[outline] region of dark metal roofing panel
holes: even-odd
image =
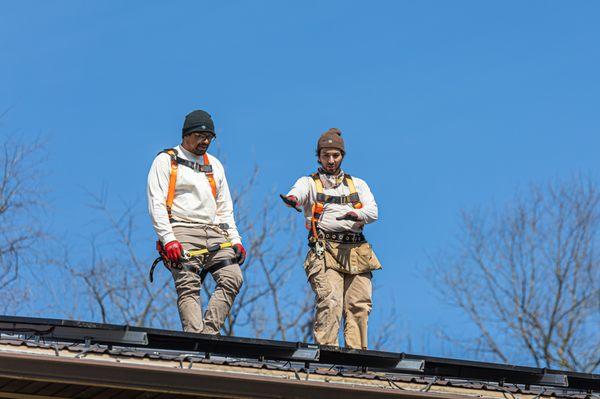
[[[81,393],[86,390],[86,386],[74,385],[66,385],[64,388],[54,393],[54,396],[64,397],[68,397],[69,398],[74,397],[79,398]]]
[[[24,333],[40,341],[23,340],[3,343],[13,345],[38,346],[78,352],[78,357],[84,357],[91,353],[140,358],[154,358],[178,361],[182,369],[196,363],[221,364],[260,369],[292,370],[291,364],[283,361],[298,362],[293,357],[299,347],[318,353],[318,358],[307,363],[306,371],[365,379],[381,379],[382,377],[366,371],[383,371],[389,376],[384,379],[400,381],[407,378],[402,374],[415,373],[411,381],[428,384],[456,386],[500,391],[510,393],[521,393],[522,389],[512,385],[516,383],[526,385],[544,385],[573,390],[583,393],[587,390],[600,390],[600,379],[599,375],[472,361],[376,351],[364,351],[287,342],[216,336],[124,326],[107,325],[63,320],[24,318],[0,316],[0,330]],[[122,331],[134,331],[144,334],[150,346],[137,345],[129,348],[113,347],[111,332],[116,332],[115,341],[123,336]],[[51,342],[61,337],[54,334],[52,329],[59,325],[73,341],[87,341],[87,345]],[[395,368],[399,361],[408,359],[422,361],[422,368],[411,370]],[[101,339],[109,341],[90,341],[89,333],[100,331],[105,326],[107,331],[102,331]],[[314,370],[314,365],[342,365],[329,371]],[[489,385],[490,380],[505,386]],[[223,355],[227,358],[214,358],[215,354]],[[351,370],[354,366],[363,371]],[[445,376],[453,381],[444,381]],[[242,358],[237,360],[230,356]]]
[[[207,370],[192,370],[123,363],[117,363],[95,360],[82,361],[78,359],[15,353],[0,353],[0,375],[31,381],[43,380],[58,381],[61,390],[66,385],[97,386],[106,386],[106,389],[89,398],[98,399],[112,399],[119,395],[125,398],[133,398],[146,391],[163,392],[168,399],[185,395],[215,397],[286,398],[310,397],[312,399],[329,399],[333,397],[343,397],[347,399],[362,399],[366,397],[380,398],[397,397],[408,399],[429,399],[433,398],[456,399],[465,399],[460,396],[446,393],[436,394],[397,390],[353,384],[333,384],[325,382],[303,381],[239,373],[217,373]]]
[[[51,383],[44,387],[36,393],[37,395],[48,396],[59,396],[58,393],[64,390],[69,387],[69,384],[59,383]]]
[[[113,388],[109,388],[97,394],[93,399],[115,399],[119,397],[124,398],[133,398],[138,395],[138,391],[127,391]]]
[[[33,381],[35,382],[30,382],[27,386],[19,390],[19,393],[26,394],[38,394],[39,392],[50,384],[49,382],[41,381]]]
[[[77,396],[78,399],[95,399],[102,392],[106,391],[110,391],[111,390],[106,388],[100,387],[91,387],[83,386],[84,389],[80,392]]]
[[[12,379],[6,378],[4,378],[0,377],[0,389],[1,391],[2,387],[8,384],[12,381]]]
[[[338,366],[328,368],[306,369],[300,364],[295,364],[287,362],[259,361],[232,359],[220,359],[214,358],[206,359],[197,354],[175,354],[171,352],[166,355],[160,352],[150,351],[145,349],[117,348],[110,349],[98,345],[88,348],[79,344],[71,345],[61,344],[62,350],[77,354],[75,358],[84,358],[90,353],[120,357],[132,357],[139,358],[144,357],[176,362],[181,369],[186,369],[197,363],[216,365],[236,366],[247,368],[288,371],[295,372],[299,379],[304,379],[307,374],[312,374],[345,377],[357,379],[389,381],[391,386],[393,382],[413,383],[424,385],[424,390],[428,390],[432,386],[444,386],[512,393],[521,393],[533,395],[541,394],[565,397],[574,397],[572,392],[567,392],[564,388],[554,391],[547,389],[527,389],[518,386],[493,384],[467,380],[448,380],[434,376],[428,376],[406,375],[394,373],[382,374],[369,372],[365,373],[356,368],[350,369]],[[48,343],[37,343],[20,339],[13,340],[0,340],[0,344],[15,346],[19,345],[36,348],[53,349],[56,345]]]
[[[8,392],[12,393],[17,392],[22,388],[28,385],[29,383],[28,381],[22,380],[12,380],[2,386],[1,390],[4,392]]]

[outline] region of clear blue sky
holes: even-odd
[[[377,291],[376,313],[394,296],[402,322],[416,336],[427,336],[435,327],[461,328],[461,321],[438,302],[423,270],[428,261],[427,255],[450,244],[457,230],[459,209],[508,200],[518,186],[580,171],[596,174],[600,166],[600,3],[593,1],[391,1],[387,2],[303,1],[158,2],[6,1],[0,3],[0,110],[11,109],[1,122],[2,133],[16,132],[31,140],[41,135],[47,137],[47,183],[52,189],[52,226],[69,236],[84,235],[90,224],[84,188],[95,190],[107,183],[112,198],[138,202],[140,215],[145,213],[145,180],[150,163],[158,150],[178,144],[183,115],[196,108],[208,109],[216,121],[219,145],[232,187],[247,180],[249,167],[258,163],[262,176],[256,193],[284,192],[298,177],[315,170],[314,147],[318,135],[331,126],[342,129],[348,148],[345,170],[368,181],[380,206],[380,220],[366,231],[385,267],[375,276]]]

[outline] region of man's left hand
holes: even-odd
[[[239,266],[243,264],[246,258],[246,251],[244,247],[243,247],[241,243],[238,243],[233,245],[233,249],[236,255]]]
[[[356,212],[350,211],[351,212],[347,212],[345,215],[338,217],[336,217],[336,220],[340,221],[340,220],[359,221],[360,221],[360,218]]]

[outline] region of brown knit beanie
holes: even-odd
[[[317,143],[317,156],[319,156],[321,148],[329,148],[336,149],[340,150],[344,155],[345,153],[344,139],[341,136],[341,131],[336,128],[330,128],[329,130],[322,134]]]

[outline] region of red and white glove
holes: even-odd
[[[238,243],[233,245],[233,249],[235,253],[237,260],[238,264],[241,265],[243,264],[246,258],[246,251],[242,244]]]
[[[280,197],[288,207],[294,208],[294,209],[299,212],[303,212],[298,202],[298,198],[297,197],[292,195],[286,196],[280,193]]]
[[[168,259],[173,262],[178,262],[183,255],[183,248],[180,242],[176,240],[175,240],[168,243],[164,246],[165,251]]]

